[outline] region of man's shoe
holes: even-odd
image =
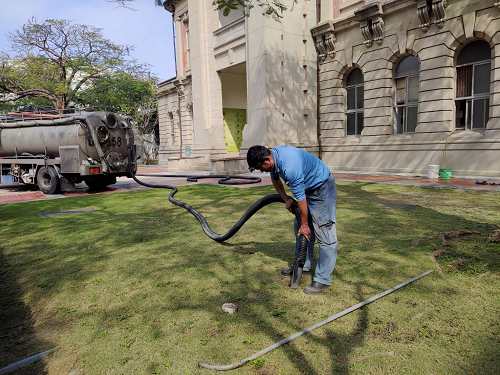
[[[304,293],[309,294],[317,294],[322,293],[325,289],[329,288],[329,285],[324,284],[314,281],[313,280],[312,284],[304,289]]]
[[[284,277],[289,277],[292,273],[292,268],[290,267],[285,267],[287,268],[282,268],[280,271],[280,275]],[[306,270],[303,269],[302,273],[310,273],[311,271],[310,269]]]

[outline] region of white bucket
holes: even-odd
[[[432,165],[428,165],[426,177],[430,179],[438,179],[439,177],[439,173],[440,165],[436,165],[430,164]]]

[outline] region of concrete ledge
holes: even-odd
[[[248,172],[248,166],[246,161],[246,157],[242,156],[226,156],[224,157],[218,157],[210,159],[210,169],[214,172],[220,174],[228,173],[232,174],[237,173],[244,173]]]

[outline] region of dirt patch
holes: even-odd
[[[478,231],[468,230],[455,230],[457,231],[452,231],[441,233],[440,236],[443,246],[447,246],[448,245],[448,241],[470,236],[473,235],[479,235],[482,233]]]
[[[491,233],[491,228],[482,232],[474,230],[455,230],[441,233],[436,236],[412,241],[412,244],[433,243],[432,258],[438,270],[448,272],[463,272],[471,274],[477,274],[489,271],[494,271],[500,269],[500,257],[493,244],[500,242],[500,229],[494,229]]]
[[[82,208],[74,209],[59,211],[52,211],[54,212],[44,211],[39,213],[39,216],[44,217],[54,217],[72,215],[79,214],[83,214],[96,211],[98,209],[95,207],[84,207]]]
[[[490,235],[488,239],[491,242],[496,243],[500,243],[500,229],[496,229],[498,230],[494,230]]]

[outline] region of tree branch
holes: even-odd
[[[4,98],[0,98],[0,102],[4,103],[7,102],[16,101],[23,98],[28,97],[42,97],[48,99],[52,101],[56,101],[57,97],[53,95],[49,92],[47,90],[39,89],[28,89],[30,90],[26,90],[18,92],[12,92],[10,93],[16,96],[14,98],[6,96]]]

